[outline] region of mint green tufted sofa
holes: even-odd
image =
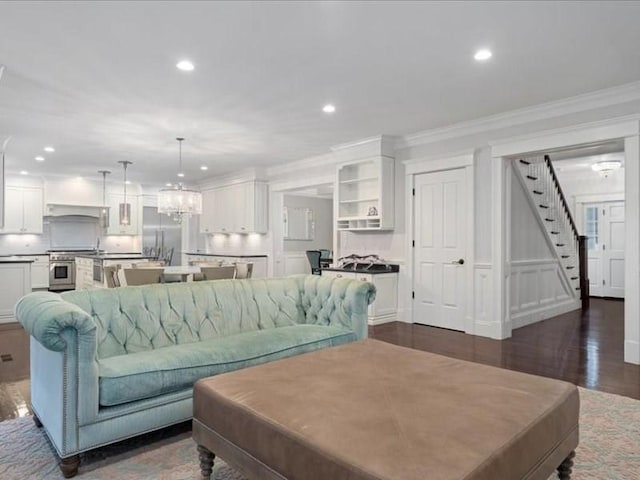
[[[192,385],[201,378],[356,340],[367,337],[367,309],[375,295],[374,285],[360,281],[305,275],[285,278],[216,281],[77,291],[64,293],[36,292],[23,297],[15,307],[16,317],[31,336],[31,394],[34,413],[41,421],[60,456],[64,459],[84,451],[189,419],[192,415]]]

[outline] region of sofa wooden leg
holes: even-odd
[[[75,476],[78,472],[78,468],[80,464],[80,459],[79,455],[75,455],[70,457],[64,458],[61,459],[59,466],[62,473],[65,478],[71,478]]]
[[[201,474],[201,480],[209,480],[211,476],[215,456],[212,452],[202,445],[198,445],[197,448],[199,455]]]
[[[43,426],[40,420],[37,416],[38,415],[33,414],[33,419],[35,424],[37,428],[41,428]]]
[[[574,464],[573,458],[575,457],[575,451],[572,451],[557,469],[558,471],[558,476],[560,480],[569,480],[572,472],[572,468]]]

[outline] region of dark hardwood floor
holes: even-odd
[[[370,337],[396,344],[461,359],[533,374],[564,380],[583,387],[640,399],[640,366],[624,363],[623,347],[624,343],[624,301],[592,299],[590,309],[584,313],[577,311],[552,318],[514,331],[512,338],[501,341],[468,335],[460,332],[420,325],[395,322],[370,328]]]
[[[395,322],[370,328],[370,337],[404,346],[466,360],[563,380],[588,388],[640,399],[640,366],[623,363],[624,326],[623,313],[624,303],[620,301],[592,299],[590,309],[585,313],[578,311],[563,315],[526,327],[515,330],[512,338],[502,341],[467,335],[463,333],[420,325]],[[28,336],[17,323],[11,328],[5,327],[0,333],[0,354],[10,354],[11,361],[2,363],[0,370],[0,421],[30,414],[29,407],[29,353]]]

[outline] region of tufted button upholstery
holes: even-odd
[[[220,280],[189,283],[159,284],[109,289],[75,291],[41,298],[56,307],[49,310],[53,313],[64,308],[62,304],[68,302],[79,308],[74,318],[87,323],[87,328],[94,324],[99,359],[216,338],[263,329],[305,324],[353,327],[351,315],[355,313],[366,318],[366,305],[374,300],[375,290],[371,283],[304,275],[284,278],[240,280]],[[58,340],[61,326],[60,317],[40,317],[31,321],[47,334],[50,344],[61,350],[65,345]],[[363,311],[353,312],[354,298],[361,295],[365,296]],[[356,333],[360,339],[366,337],[366,324]],[[32,293],[24,298],[35,300],[41,305],[40,297]],[[25,312],[30,303],[24,302]]]

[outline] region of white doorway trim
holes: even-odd
[[[624,314],[625,318],[625,333],[624,356],[626,362],[640,364],[640,191],[640,123],[637,119],[621,118],[606,121],[579,125],[568,128],[544,131],[533,135],[492,143],[494,199],[494,223],[493,266],[496,271],[497,305],[505,338],[511,335],[511,326],[508,320],[508,311],[509,293],[506,287],[505,274],[507,265],[506,218],[507,201],[506,197],[507,185],[504,172],[510,157],[536,152],[545,151],[579,145],[624,139],[625,163],[625,198],[627,208],[625,242],[625,258],[628,266],[634,266],[625,270],[626,297]]]
[[[415,224],[414,220],[415,210],[413,191],[415,184],[415,176],[420,174],[464,168],[467,191],[466,204],[468,211],[466,226],[466,246],[468,266],[465,279],[467,295],[469,299],[466,303],[465,320],[465,333],[476,334],[473,315],[473,305],[475,252],[474,229],[474,155],[472,151],[452,157],[441,157],[426,159],[421,159],[405,162],[405,182],[407,194],[406,199],[406,212],[407,236],[406,248],[407,268],[410,288],[407,289],[406,305],[411,309],[406,318],[410,319],[411,323],[415,323],[412,293],[415,280],[414,264],[415,260],[415,254],[413,244],[415,237]]]
[[[333,251],[337,253],[337,244],[338,238],[337,231],[335,227],[336,207],[335,183],[336,181],[335,168],[332,164],[328,169],[330,173],[323,176],[315,176],[312,178],[300,178],[277,181],[270,182],[269,196],[270,220],[272,243],[272,251],[269,270],[272,276],[280,276],[284,274],[284,234],[282,226],[282,221],[284,209],[284,195],[290,192],[297,190],[316,187],[323,185],[334,184],[333,245]]]

